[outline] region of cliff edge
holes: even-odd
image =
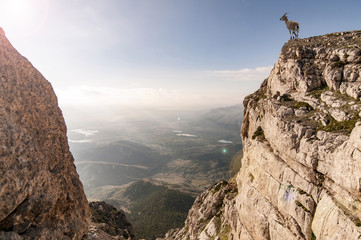
[[[241,132],[244,150],[241,168],[235,179],[217,184],[198,197],[188,215],[184,228],[170,231],[164,239],[278,239],[361,239],[361,117],[361,31],[350,31],[319,36],[286,43],[282,49],[280,56],[270,75],[263,83],[259,90],[244,99],[244,116]]]

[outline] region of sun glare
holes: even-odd
[[[3,1],[4,0],[0,1],[1,7],[2,22],[6,21],[7,22],[11,22],[14,24],[20,24],[24,21],[28,19],[29,15],[30,15],[31,9],[30,1],[28,0],[19,0]]]
[[[28,13],[29,7],[29,2],[31,1],[25,0],[11,0],[13,1],[9,1],[9,9],[8,9],[11,14],[13,14],[14,17],[23,18],[25,18]]]
[[[44,23],[47,17],[48,11],[48,6],[49,0],[0,0],[0,26],[3,27],[6,33],[10,33],[13,35],[22,36],[26,36],[32,33]]]

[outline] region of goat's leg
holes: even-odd
[[[298,36],[297,31],[293,30],[292,31],[293,35],[293,39],[297,40],[298,38]]]

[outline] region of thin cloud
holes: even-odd
[[[177,78],[184,79],[183,84],[172,84],[176,80],[167,75],[160,79],[156,79],[154,85],[163,85],[163,88],[149,87],[150,88],[138,87],[133,88],[116,86],[112,87],[105,87],[93,84],[78,86],[71,86],[64,88],[55,88],[61,108],[77,108],[82,110],[89,109],[97,109],[97,111],[106,112],[110,113],[116,109],[127,107],[166,108],[176,109],[185,108],[196,108],[225,106],[240,103],[245,96],[258,88],[260,83],[270,74],[272,66],[266,67],[248,68],[237,70],[199,71],[183,74],[172,73]],[[191,78],[192,84],[189,83]]]
[[[171,91],[160,88],[135,88],[131,89],[113,88],[106,87],[86,86],[75,86],[64,89],[55,89],[59,99],[60,105],[90,105],[94,106],[105,105],[127,105],[132,106],[141,104],[142,105],[150,105],[157,104],[168,99],[173,99],[180,94],[175,91]]]
[[[90,106],[94,108],[104,106],[127,106],[132,107],[136,106],[145,107],[187,107],[191,106],[195,107],[204,105],[208,105],[218,103],[227,105],[227,103],[234,104],[235,100],[234,98],[240,96],[223,96],[220,92],[218,96],[211,92],[208,93],[201,90],[198,92],[192,92],[185,90],[175,90],[159,88],[132,88],[128,89],[118,88],[98,87],[90,86],[76,86],[64,89],[55,89],[61,106]]]
[[[212,71],[208,71],[206,72],[214,77],[219,78],[220,78],[224,80],[241,81],[259,81],[265,79],[270,73],[273,67],[271,66],[265,66],[267,67],[247,68],[246,68],[238,70],[226,70]]]
[[[99,132],[98,130],[94,130],[78,129],[74,129],[76,130],[72,130],[70,131],[76,133],[81,134],[87,137],[92,136]]]

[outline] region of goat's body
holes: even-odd
[[[299,29],[299,23],[294,21],[287,21],[287,22],[285,21],[287,27],[290,33],[290,38],[293,39],[298,39]]]
[[[285,21],[286,26],[288,29],[290,33],[290,39],[298,39],[299,31],[299,23],[294,21],[289,21],[286,14],[284,14],[281,18],[280,20],[283,21]]]

